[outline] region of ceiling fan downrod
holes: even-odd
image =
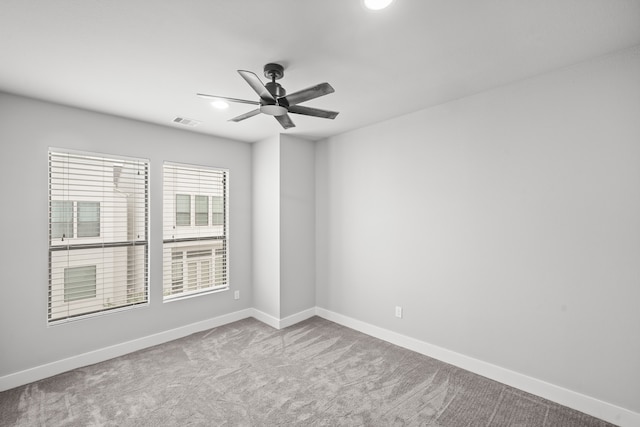
[[[272,95],[277,101],[278,98],[286,96],[286,92],[284,88],[278,83],[275,81],[281,79],[284,75],[284,69],[282,65],[273,63],[269,63],[264,66],[264,73],[265,77],[272,80],[264,85]]]
[[[264,76],[272,80],[264,85],[275,100],[275,102],[271,101],[261,101],[260,111],[263,113],[274,116],[281,116],[287,114],[288,110],[288,104],[285,99],[280,99],[286,95],[285,89],[278,83],[276,81],[284,76],[284,69],[280,64],[270,63],[264,66]]]

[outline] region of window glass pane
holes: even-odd
[[[100,237],[100,202],[77,202],[78,228],[77,237]]]
[[[176,194],[176,226],[191,226],[191,199],[190,195]]]
[[[195,195],[195,226],[208,226],[209,210],[209,205],[208,200],[209,200],[208,196]]]
[[[224,225],[224,202],[222,196],[212,196],[212,225]]]
[[[96,265],[88,266],[69,268],[64,268],[64,301],[66,302],[79,300],[96,297]]]
[[[51,203],[51,238],[68,238],[73,237],[73,201],[65,201],[53,200]]]

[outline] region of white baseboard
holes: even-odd
[[[285,328],[291,326],[308,319],[316,315],[316,307],[310,308],[286,317],[280,320],[280,329]]]
[[[282,329],[300,322],[312,317],[316,315],[316,308],[312,307],[281,319],[275,317],[254,308],[252,309],[252,317],[276,329]]]
[[[70,370],[97,363],[146,348],[167,342],[209,329],[217,327],[253,316],[253,309],[246,309],[199,322],[111,346],[42,365],[0,377],[0,391],[6,390],[56,375]]]
[[[544,398],[622,427],[640,427],[640,414],[618,406],[530,377],[526,375],[449,350],[382,328],[316,306],[316,315],[328,320],[377,338],[461,368],[524,391]]]
[[[280,319],[263,312],[252,307],[251,312],[251,316],[257,320],[270,326],[276,329],[280,329]]]
[[[0,391],[6,390],[50,377],[74,369],[104,361],[146,348],[187,336],[194,333],[206,330],[247,318],[252,317],[276,329],[281,329],[307,319],[315,315],[315,307],[314,307],[282,319],[278,319],[259,310],[251,308],[231,313],[155,334],[67,358],[6,375],[0,377]]]

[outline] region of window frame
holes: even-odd
[[[149,279],[149,159],[48,147],[49,188],[48,195],[49,212],[48,219],[48,259],[49,271],[46,325],[52,326],[148,305],[150,296]],[[69,299],[66,280],[69,270],[95,266],[95,296]],[[71,207],[71,221],[72,235],[64,238],[55,233],[54,208],[61,201]],[[124,202],[116,202],[126,198],[131,198]]]
[[[230,286],[229,271],[229,170],[215,167],[169,162],[164,161],[163,169],[163,303],[195,296],[204,295],[228,290]],[[191,194],[191,219],[189,227],[178,225],[176,204],[177,196]],[[196,251],[209,251],[209,256],[197,257],[197,269],[198,283],[193,287],[189,273],[195,271],[188,266],[196,262],[191,254]],[[222,220],[218,225],[214,224],[213,200],[215,196],[221,197],[223,204]],[[206,205],[207,225],[201,220],[197,220],[197,215],[204,213],[203,209],[199,209],[197,200],[206,197]],[[209,278],[210,286],[202,286],[205,276]],[[204,264],[208,264],[206,275]]]

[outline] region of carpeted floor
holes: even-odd
[[[279,331],[252,319],[247,319],[104,362],[79,369],[0,393],[0,426],[284,426],[293,425],[316,426],[538,426],[561,427],[611,426],[605,422],[452,366],[346,328],[320,318],[316,317]]]

